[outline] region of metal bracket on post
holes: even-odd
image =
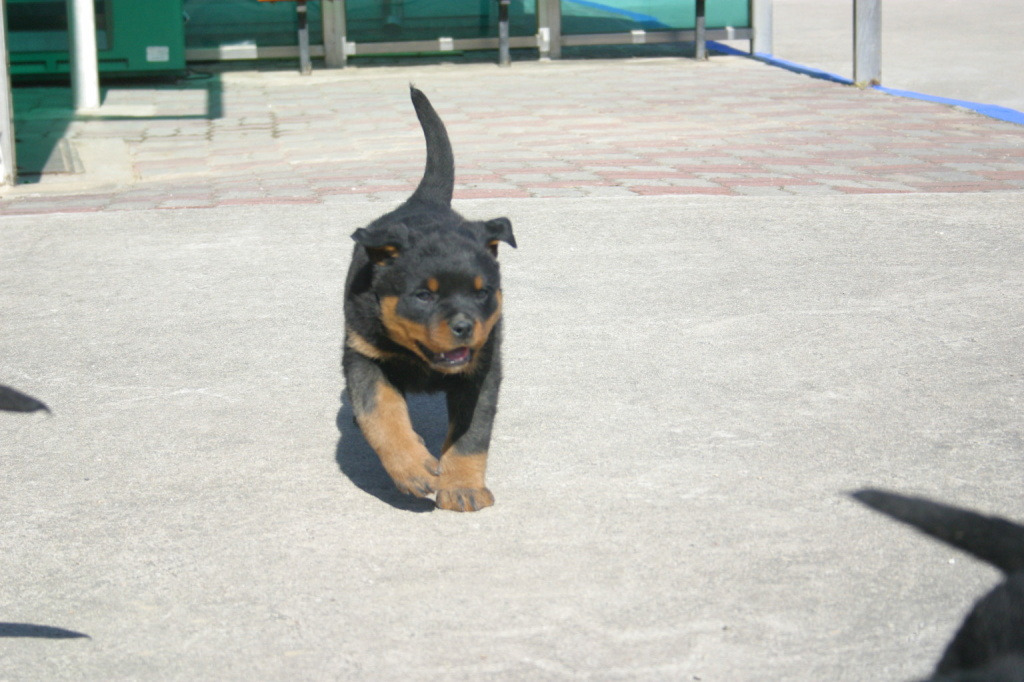
[[[499,10],[498,18],[499,38],[499,66],[507,67],[511,65],[510,49],[509,42],[509,4],[510,0],[498,0]]]
[[[862,88],[881,84],[881,13],[880,0],[853,0],[854,26],[854,68],[853,79],[855,85]]]
[[[551,43],[550,38],[550,28],[546,26],[538,27],[537,42],[539,57],[542,60],[550,59],[550,47]]]
[[[695,40],[695,59],[700,60],[708,60],[706,41],[705,6],[705,0],[696,0]]]

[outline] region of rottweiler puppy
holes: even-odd
[[[411,87],[412,101],[426,140],[427,158],[423,178],[408,201],[353,233],[355,245],[347,277],[344,302],[345,324],[343,371],[356,422],[400,492],[422,497],[435,493],[438,508],[471,512],[492,505],[495,499],[485,484],[485,468],[501,378],[500,356],[502,297],[497,251],[500,242],[516,247],[510,221],[504,217],[483,221],[466,220],[451,208],[454,180],[454,159],[445,127],[424,93]],[[445,392],[448,412],[448,434],[439,460],[432,456],[413,429],[404,396],[410,392]]]
[[[853,493],[853,497],[865,504],[996,567],[1005,574],[1006,579],[976,603],[947,647],[933,674],[932,682],[1024,682],[1024,526],[998,517],[988,517],[974,512],[916,497],[905,496],[879,490],[866,489]]]

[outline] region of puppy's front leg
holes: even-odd
[[[429,452],[413,429],[405,399],[401,392],[392,385],[375,362],[346,347],[344,361],[346,384],[352,403],[355,418],[367,441],[375,451],[388,474],[402,493],[425,497],[435,491],[438,485],[439,463]]]
[[[500,369],[494,364],[482,382],[468,381],[450,390],[447,395],[449,418],[449,433],[442,451],[441,464],[441,478],[437,489],[436,504],[439,508],[457,511],[475,511],[494,504],[494,496],[485,485],[485,471],[492,426],[495,415],[500,379]]]

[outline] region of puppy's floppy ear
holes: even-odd
[[[512,229],[511,223],[508,218],[504,217],[494,218],[483,223],[481,232],[481,236],[485,244],[492,255],[497,257],[498,242],[504,242],[515,248],[517,245]]]
[[[376,265],[384,264],[397,257],[409,247],[407,226],[399,222],[394,223],[386,223],[358,229],[352,234],[352,239],[365,248],[368,258]]]

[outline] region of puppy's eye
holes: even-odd
[[[422,289],[414,292],[414,297],[419,301],[423,303],[433,303],[436,299],[436,294],[426,289]]]
[[[486,301],[492,294],[494,290],[490,287],[485,287],[475,292],[476,297],[478,301]]]

